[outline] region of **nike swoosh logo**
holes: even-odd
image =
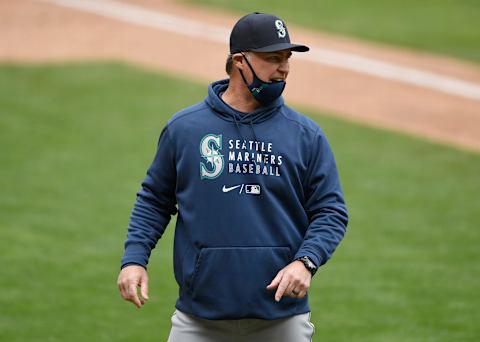
[[[240,187],[242,185],[231,186],[233,187],[227,187],[224,185],[222,189],[222,190],[224,193],[229,192]]]

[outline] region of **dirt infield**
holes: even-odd
[[[206,38],[189,36],[184,34],[132,23],[58,5],[49,1],[25,0],[14,1],[0,0],[0,62],[38,62],[89,59],[120,59],[165,71],[176,76],[196,78],[206,82],[225,77],[223,68],[229,42],[222,43]],[[289,102],[379,127],[403,131],[436,141],[480,152],[480,101],[398,81],[293,57],[285,96]],[[361,42],[352,39],[313,32],[289,25],[292,41],[358,55],[463,80],[480,85],[480,66],[448,58]],[[227,28],[231,27],[237,18],[225,12],[198,7],[181,5],[172,1],[128,0],[123,4],[134,4],[150,10],[169,14]]]

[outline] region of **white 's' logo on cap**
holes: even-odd
[[[277,31],[279,39],[280,38],[284,38],[286,35],[286,30],[282,21],[281,20],[277,20],[276,19],[275,24]]]

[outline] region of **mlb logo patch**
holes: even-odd
[[[245,193],[248,194],[256,195],[260,195],[261,191],[261,189],[260,185],[256,184],[253,184],[249,185],[245,185]]]

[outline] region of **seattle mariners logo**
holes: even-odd
[[[275,24],[277,31],[279,39],[280,38],[284,38],[286,35],[286,27],[285,29],[283,22],[281,20],[277,20],[276,19]]]
[[[222,148],[222,135],[206,134],[202,139],[200,143],[200,152],[202,157],[206,160],[206,164],[200,161],[200,173],[201,179],[214,179],[218,177],[222,172],[224,168],[224,158],[220,151]]]

